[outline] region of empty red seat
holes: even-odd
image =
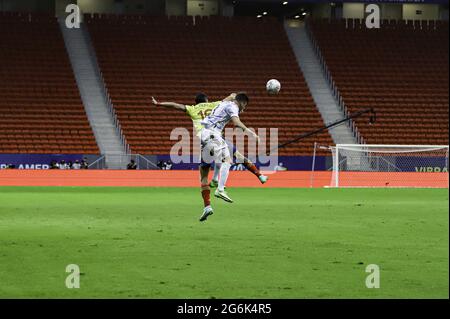
[[[119,121],[133,152],[148,154],[168,154],[174,142],[169,139],[171,130],[178,127],[192,128],[191,122],[185,114],[152,106],[151,97],[193,105],[195,93],[204,92],[213,100],[221,99],[232,92],[247,91],[251,100],[250,105],[242,117],[246,124],[255,128],[278,128],[280,144],[300,134],[322,126],[323,122],[310,94],[281,23],[273,19],[260,20],[255,18],[225,17],[196,18],[194,24],[192,17],[170,18],[164,17],[88,16],[88,26],[100,66]],[[281,150],[280,155],[311,155],[315,139],[303,141]],[[283,84],[279,96],[268,96],[265,90],[266,81],[275,77]],[[330,145],[332,140],[328,132],[314,138]]]
[[[448,22],[402,21],[383,23],[380,29],[374,30],[363,28],[358,29],[353,27],[336,28],[333,22],[321,20],[311,20],[308,25],[318,45],[344,104],[351,112],[372,106],[376,111],[378,120],[375,125],[368,125],[366,120],[358,119],[356,123],[359,131],[366,142],[372,144],[448,144],[448,104],[449,100],[448,85],[449,66],[448,61]],[[437,28],[435,24],[445,26]]]
[[[4,137],[0,146],[0,153],[53,153],[57,152],[72,153],[99,153],[94,136],[89,124],[78,90],[58,24],[54,16],[43,14],[20,13],[9,15],[0,12],[0,59],[1,63],[0,80],[0,137]]]

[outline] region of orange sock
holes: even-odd
[[[210,201],[210,189],[209,185],[202,185],[202,192],[201,190],[203,200],[204,202],[204,207],[210,206],[211,202]]]
[[[262,175],[261,174],[259,170],[257,168],[252,162],[246,162],[248,161],[244,162],[244,166],[251,172],[258,177]]]

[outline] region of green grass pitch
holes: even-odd
[[[0,298],[308,298],[449,298],[449,230],[448,189],[257,189],[233,188],[228,191],[236,203],[230,204],[213,199],[215,214],[204,223],[198,222],[202,204],[199,190],[194,188],[110,188],[0,187]],[[80,289],[68,289],[65,285],[67,264],[78,264],[81,271]],[[365,285],[367,264],[377,264],[380,268],[380,289],[368,289]]]

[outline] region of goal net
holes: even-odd
[[[339,144],[330,148],[333,156],[333,166],[331,187],[425,187],[448,188],[449,177],[448,172],[448,161],[449,145],[369,145],[347,144]]]

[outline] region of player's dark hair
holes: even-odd
[[[249,102],[249,97],[244,93],[240,93],[236,94],[235,100],[242,103],[248,104]]]
[[[195,103],[197,104],[204,103],[208,102],[208,98],[206,94],[202,93],[198,93],[195,98]]]

